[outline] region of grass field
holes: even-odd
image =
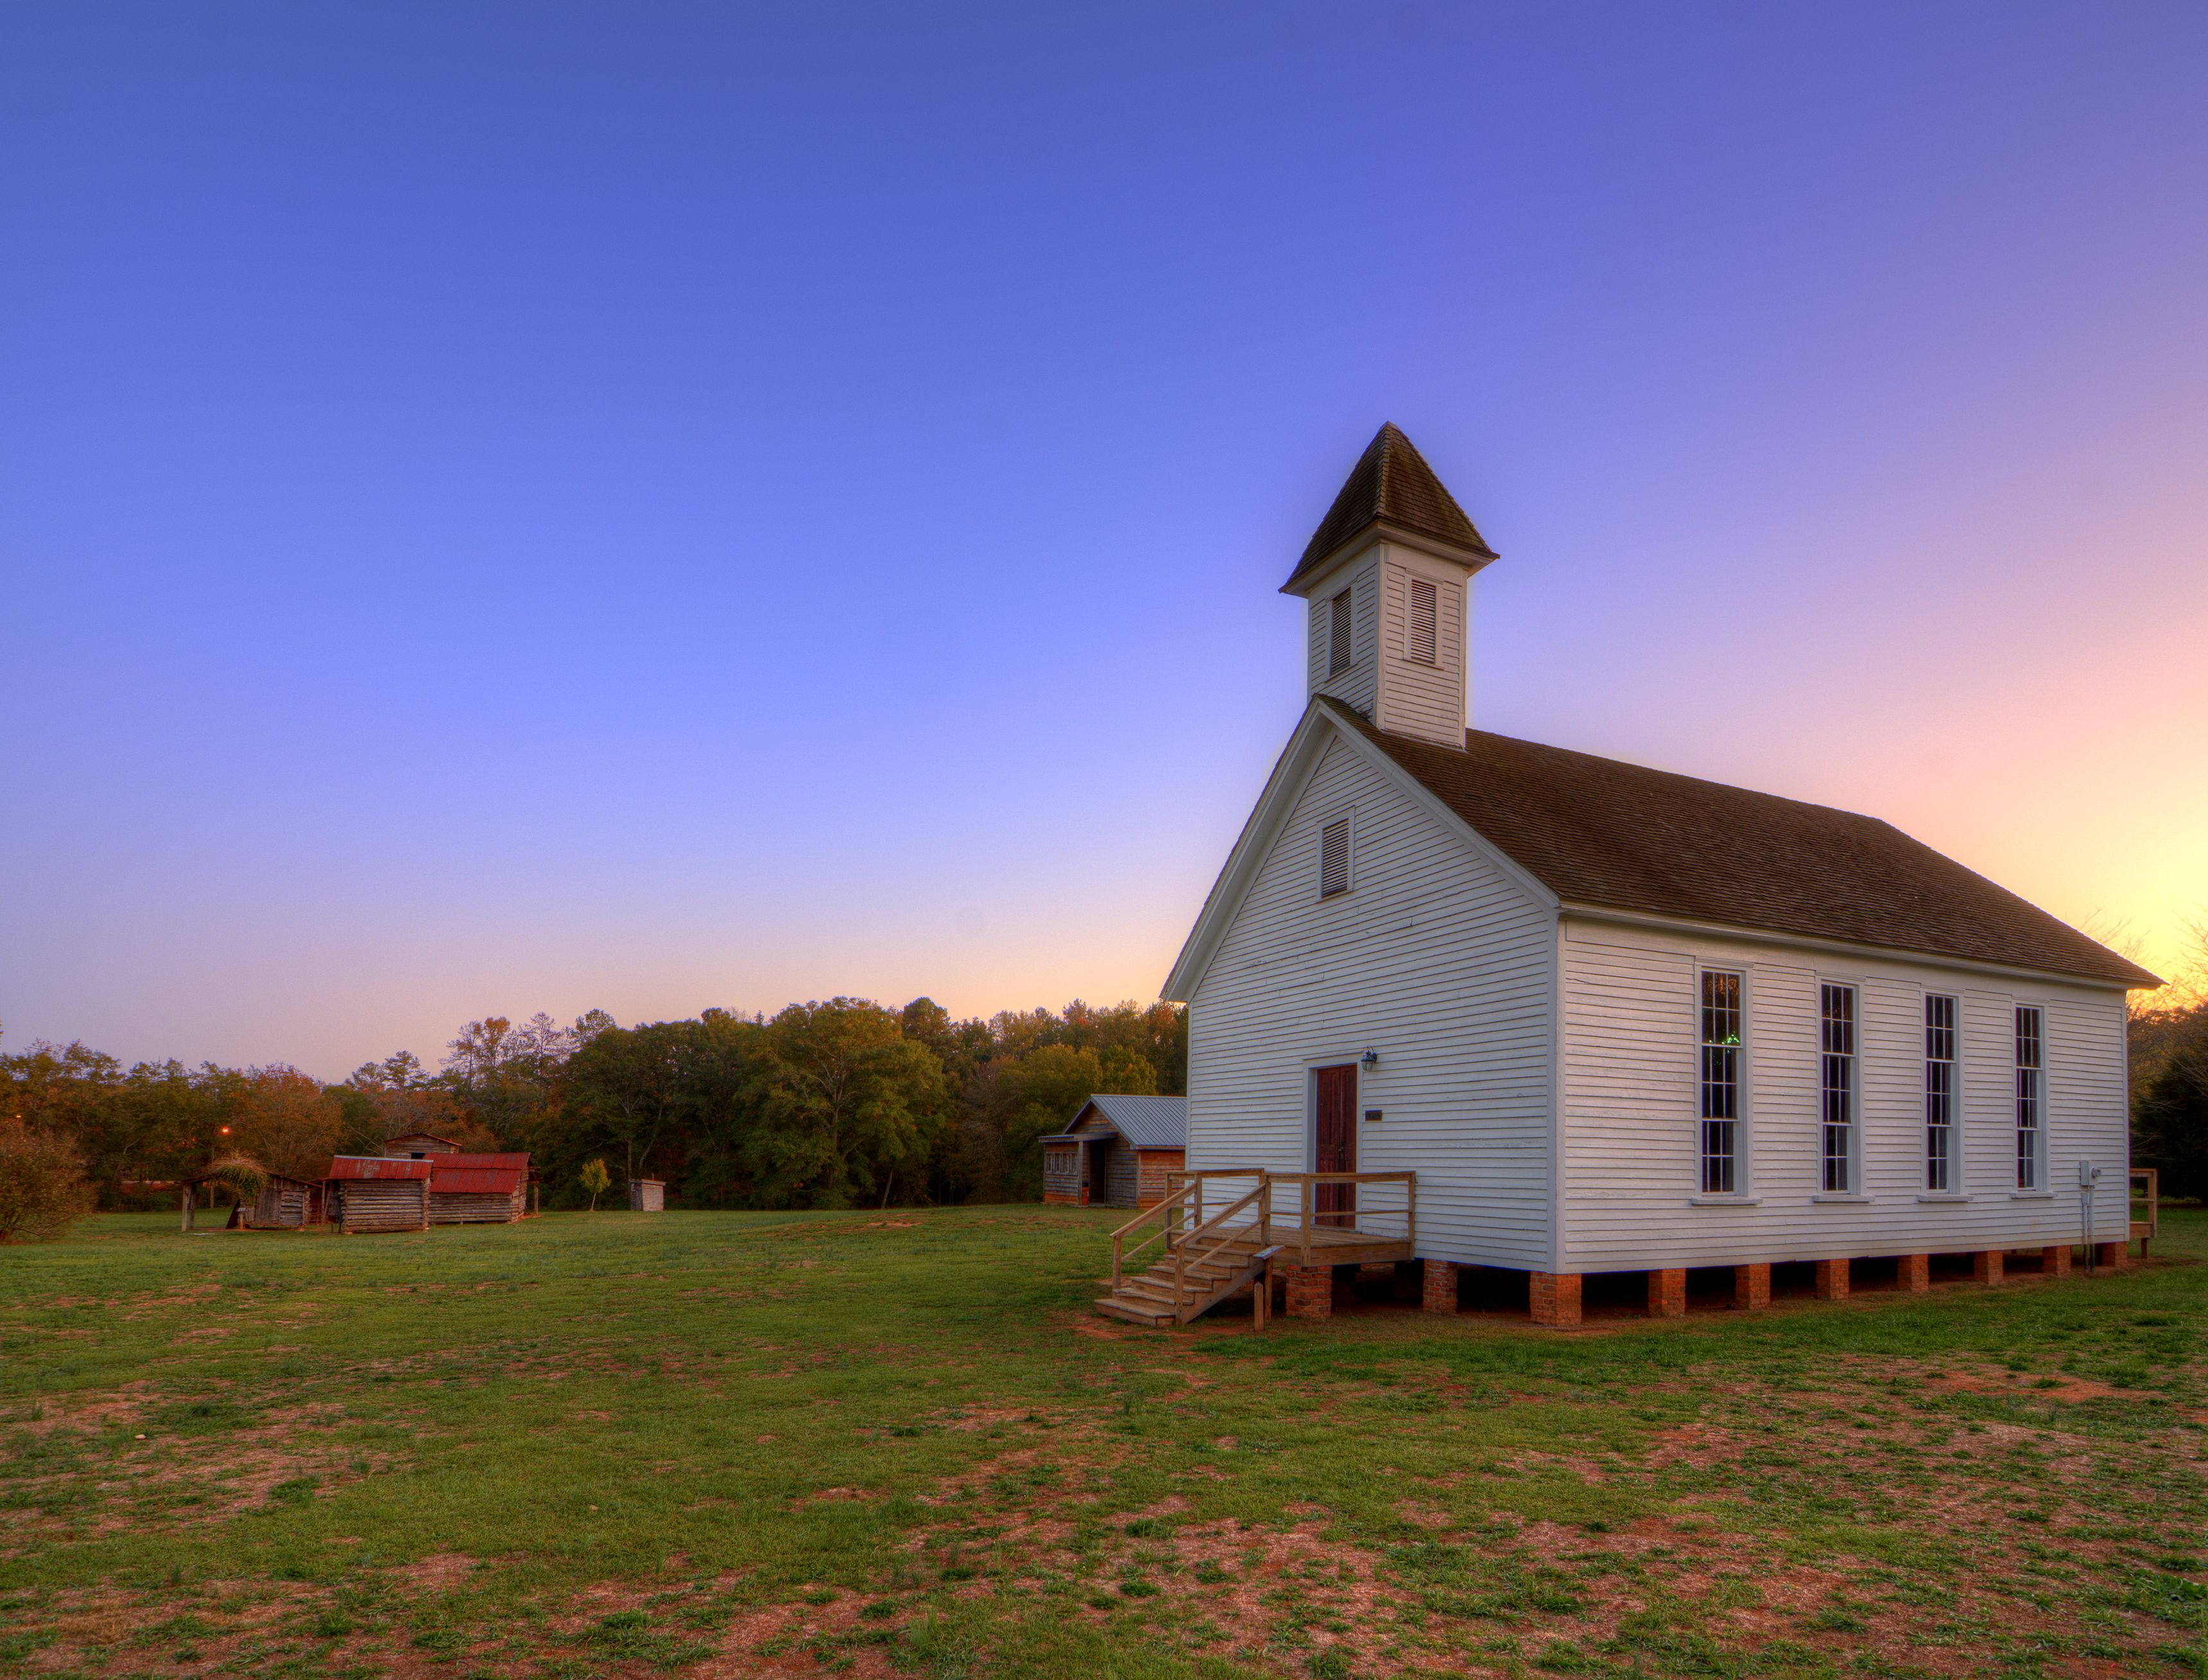
[[[1651,1322],[1623,1319],[1575,1335],[1383,1309],[1253,1335],[1246,1317],[1167,1335],[1106,1323],[1084,1311],[1107,1256],[1107,1211],[1005,1208],[840,1215],[604,1213],[411,1235],[177,1234],[171,1217],[103,1216],[63,1245],[0,1250],[0,1674],[140,1674],[1203,1676],[1442,1673],[2208,1675],[2208,1216],[2170,1215],[2154,1265],[2125,1273]]]

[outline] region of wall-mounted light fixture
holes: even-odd
[[[1380,1059],[1376,1049],[1367,1048],[1361,1058],[1361,1065],[1369,1070],[1377,1067]]]

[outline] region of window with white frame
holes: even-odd
[[[1435,581],[1413,577],[1409,580],[1407,619],[1406,634],[1406,659],[1430,666],[1437,663],[1437,635],[1438,591]]]
[[[1346,588],[1330,600],[1329,675],[1332,676],[1347,669],[1353,662],[1353,591]]]
[[[2042,1146],[2043,1137],[2043,1049],[2042,1011],[2035,1006],[2018,1006],[2015,1011],[2015,1058],[2016,1186],[2022,1191],[2040,1188]]]
[[[1852,986],[1822,982],[1821,992],[1822,1189],[1827,1193],[1850,1194],[1854,1192],[1857,1094],[1857,992]]]
[[[1924,999],[1924,1071],[1925,1189],[1941,1193],[1956,1190],[1958,1179],[1955,1144],[1955,1125],[1958,1094],[1958,1000],[1954,996],[1927,993]]]
[[[1320,854],[1320,896],[1323,899],[1346,893],[1349,890],[1351,824],[1347,817],[1325,825],[1322,830]]]
[[[1701,976],[1700,1097],[1701,1128],[1700,1147],[1701,1191],[1709,1195],[1731,1195],[1740,1188],[1738,1173],[1743,1009],[1743,975],[1737,972],[1704,970]]]

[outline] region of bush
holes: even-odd
[[[57,1240],[66,1234],[73,1224],[90,1212],[95,1197],[75,1148],[64,1138],[30,1129],[20,1122],[0,1123],[0,1242]]]

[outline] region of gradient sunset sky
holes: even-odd
[[[1473,703],[1482,727],[1879,814],[2075,923],[2129,927],[2165,972],[2208,890],[2208,12],[2187,4],[806,6],[48,3],[0,10],[0,1019],[6,1048],[76,1037],[124,1057],[294,1063],[328,1077],[403,1046],[432,1059],[465,1018],[606,1007],[624,1023],[846,993],[972,1011],[1153,996],[1301,706],[1300,605],[1275,591],[1379,422],[1402,425],[1503,556],[1479,579]]]

